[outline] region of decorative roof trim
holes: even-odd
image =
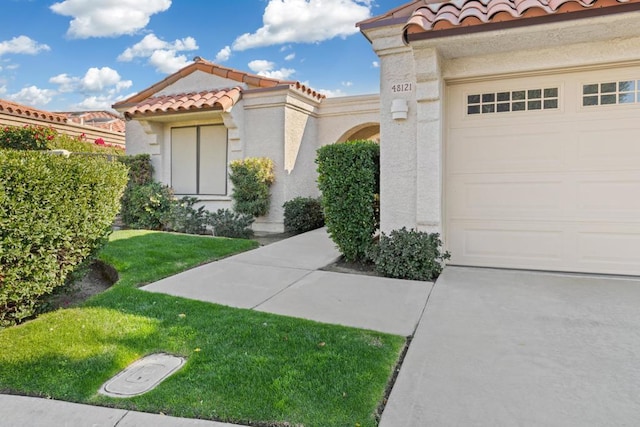
[[[476,32],[486,31],[593,17],[640,10],[640,0],[455,0],[451,2],[427,5],[417,8],[410,17],[403,30],[404,43],[408,44],[412,41]]]

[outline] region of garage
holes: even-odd
[[[453,256],[450,264],[557,271],[640,275],[640,66],[608,66],[594,69],[524,75],[516,77],[497,76],[489,78],[448,82],[446,92],[444,150],[444,233],[446,246]]]

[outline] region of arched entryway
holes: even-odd
[[[372,140],[380,143],[380,123],[365,123],[360,125],[359,125],[352,128],[343,134],[336,142],[340,143],[348,141],[359,140]]]

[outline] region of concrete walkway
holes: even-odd
[[[436,283],[381,420],[380,427],[429,426],[637,426],[640,419],[640,279],[605,277],[469,268],[447,267]]]
[[[324,229],[318,229],[213,263],[207,264],[148,285],[140,289],[236,307],[367,329],[404,336],[412,336],[424,308],[433,283],[397,280],[377,277],[339,273],[317,270],[339,259],[340,255]]]

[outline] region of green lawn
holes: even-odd
[[[0,392],[44,396],[65,400],[186,417],[201,418],[256,425],[353,426],[376,426],[375,414],[405,340],[401,337],[210,304],[141,291],[137,286],[211,260],[254,247],[256,242],[141,231],[120,231],[112,235],[100,258],[117,267],[121,280],[105,293],[96,296],[80,307],[55,311],[23,325],[0,331]],[[129,399],[114,399],[96,394],[101,384],[139,357],[156,352],[164,352],[185,356],[188,361],[182,369],[147,394]]]

